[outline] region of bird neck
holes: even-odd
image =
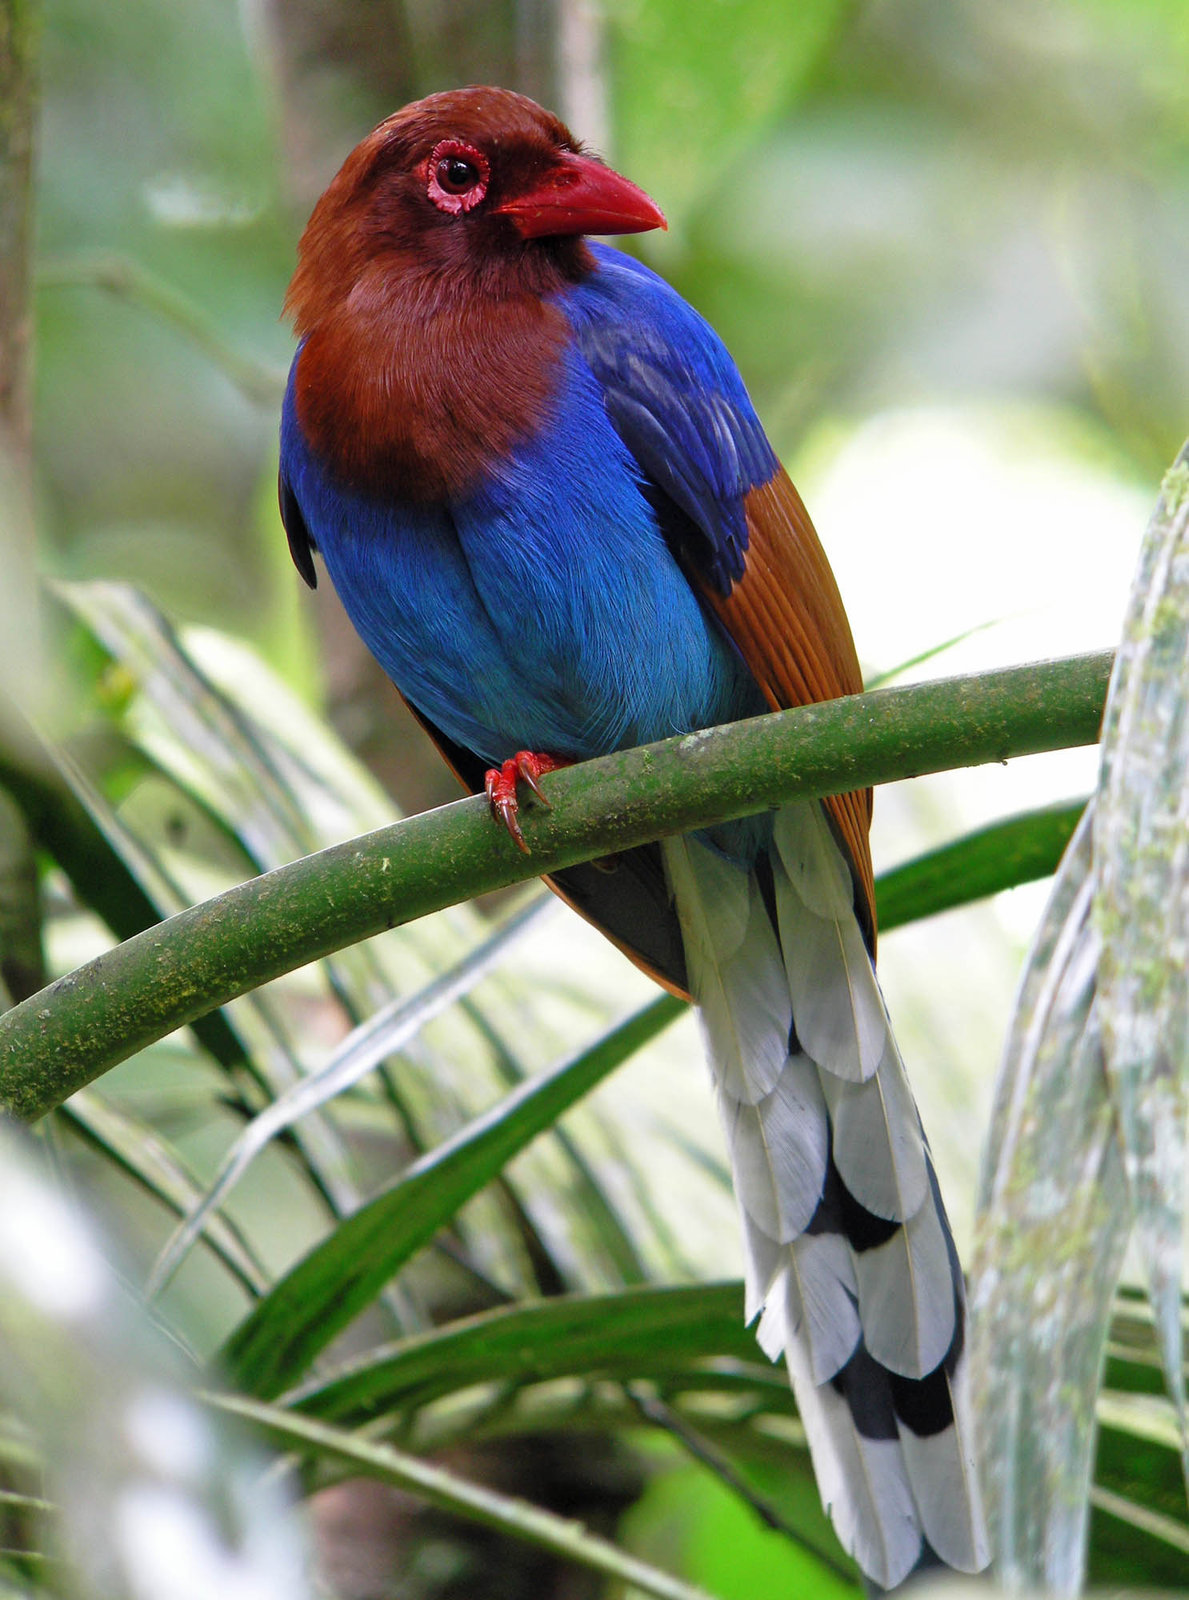
[[[360,272],[347,292],[327,309],[306,337],[298,356],[295,387],[296,416],[309,445],[343,486],[370,496],[424,504],[464,499],[489,469],[541,426],[558,385],[561,359],[570,329],[551,296],[594,266],[583,244],[583,258],[558,261],[537,251],[529,259],[533,269],[515,274],[502,269],[461,275],[406,261],[399,272],[378,262]]]

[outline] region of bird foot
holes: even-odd
[[[520,781],[525,782],[545,809],[551,809],[550,803],[537,781],[542,775],[566,766],[568,762],[543,754],[526,751],[520,751],[500,767],[489,769],[485,777],[485,791],[493,813],[503,824],[522,852],[530,853],[518,821],[519,803],[517,789]]]

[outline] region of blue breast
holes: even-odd
[[[488,471],[478,491],[459,503],[430,508],[378,502],[337,488],[306,445],[296,421],[291,380],[282,421],[282,467],[339,596],[359,633],[402,693],[450,738],[492,764],[523,748],[579,759],[764,709],[748,670],[703,612],[668,548],[644,493],[638,465],[610,421],[600,385],[576,345],[565,358],[553,419],[540,433]]]

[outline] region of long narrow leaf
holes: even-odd
[[[392,1484],[443,1510],[529,1543],[662,1600],[713,1600],[704,1590],[693,1587],[625,1553],[574,1521],[470,1482],[449,1471],[387,1445],[379,1445],[306,1417],[242,1397],[211,1395],[207,1401],[217,1409],[242,1419],[283,1450],[348,1468],[352,1473]]]
[[[1172,1404],[1165,1397],[1147,1394],[1124,1394],[1110,1390],[1103,1390],[1098,1399],[1098,1415],[1101,1423],[1179,1454],[1180,1445],[1179,1420]]]
[[[222,1029],[213,1037],[218,1060],[233,1067],[243,1062],[264,1092],[275,1095],[300,1079],[302,1069],[273,996],[257,991],[241,999],[222,1024],[238,1042],[233,1054],[227,1050]],[[59,752],[58,761],[63,774],[105,838],[161,916],[185,906],[188,898],[159,856],[127,826],[115,808],[69,755]],[[348,1150],[335,1129],[323,1119],[311,1116],[297,1133],[296,1141],[313,1180],[334,1216],[350,1210],[357,1202]],[[213,1017],[195,1020],[209,1024]]]
[[[83,798],[71,789],[57,760],[48,755],[40,769],[19,761],[9,752],[0,749],[0,784],[17,800],[38,843],[64,872],[80,902],[96,913],[117,938],[124,941],[159,921],[162,915]],[[201,1044],[228,1071],[246,1064],[244,1050],[221,1012],[214,1011],[191,1024]]]
[[[1064,1596],[1078,1593],[1084,1568],[1088,1494],[1093,1457],[1094,1409],[1114,1289],[1130,1225],[1123,1170],[1104,1071],[1094,992],[1098,942],[1092,922],[1091,821],[1086,815],[1066,856],[1028,962],[1001,1069],[981,1187],[978,1247],[972,1269],[972,1380],[976,1411],[981,1420],[988,1512],[999,1577],[1008,1587],[1041,1588]]]
[[[88,1089],[75,1094],[59,1113],[80,1134],[129,1175],[143,1189],[177,1213],[187,1214],[204,1194],[201,1186],[178,1153],[166,1144],[156,1129]],[[202,1217],[198,1235],[251,1295],[258,1296],[267,1288],[268,1277],[239,1230],[228,1219],[210,1211]]]
[[[486,976],[518,937],[522,936],[548,904],[547,900],[534,900],[497,928],[487,940],[449,971],[409,999],[395,1001],[357,1029],[333,1053],[325,1066],[292,1086],[252,1120],[227,1154],[214,1181],[189,1211],[158,1257],[145,1290],[150,1297],[160,1292],[200,1236],[212,1212],[222,1204],[258,1154],[282,1132],[361,1080],[385,1059],[405,1047],[427,1023],[457,1001]]]
[[[288,1404],[332,1422],[352,1425],[414,1405],[421,1406],[479,1383],[531,1384],[559,1377],[655,1378],[676,1384],[698,1382],[715,1387],[703,1364],[716,1359],[748,1364],[749,1381],[768,1392],[765,1405],[772,1410],[793,1414],[792,1394],[782,1368],[764,1362],[745,1323],[741,1287],[733,1283],[691,1287],[654,1287],[625,1290],[610,1295],[564,1296],[484,1313],[371,1352],[337,1371],[287,1394]]]
[[[1109,1333],[1109,1349],[1117,1358],[1134,1365],[1161,1367],[1161,1357],[1153,1310],[1141,1292],[1123,1284],[1116,1295]],[[1189,1335],[1189,1298],[1182,1296],[1181,1321],[1183,1335]],[[1189,1377],[1189,1336],[1182,1339],[1187,1351],[1184,1367]]]
[[[885,685],[952,650],[961,644],[987,630],[999,625],[997,618],[978,623],[924,649],[890,667],[865,678],[864,685],[866,689],[874,689]]]
[[[312,825],[297,797],[237,707],[212,684],[182,647],[175,630],[145,596],[125,584],[96,583],[57,587],[57,598],[85,623],[100,645],[125,668],[146,703],[152,705],[173,737],[166,769],[207,801],[216,815],[229,805],[235,809],[238,836],[253,859],[266,865],[295,842],[305,850],[317,847]],[[140,701],[134,698],[128,714],[136,721]]]
[[[1189,1416],[1186,1411],[1181,1303],[1185,1245],[1186,1125],[1189,1118],[1189,991],[1185,979],[1186,944],[1189,939],[1189,577],[1189,448],[1165,477],[1162,498],[1146,532],[1108,700],[1103,739],[1103,767],[1093,836],[1099,887],[1096,912],[1102,943],[1098,988],[1107,1070],[1160,1339],[1166,1382],[1179,1421],[1184,1474],[1189,1485]]]
[[[32,833],[18,804],[0,785],[0,996],[0,1004],[9,1004],[37,991],[46,981],[42,936],[42,914]]]
[[[1092,1486],[1090,1493],[1091,1505],[1128,1524],[1137,1530],[1189,1556],[1189,1527],[1100,1486]]]
[[[681,1012],[680,1002],[664,995],[608,1033],[595,1046],[543,1077],[530,1081],[487,1114],[415,1164],[401,1178],[336,1228],[333,1234],[301,1261],[243,1321],[224,1348],[220,1359],[236,1385],[266,1398],[299,1381],[315,1358],[372,1299],[406,1260],[438,1231],[468,1199],[490,1181],[514,1155]]]
[[[292,846],[294,835],[285,831],[291,817],[303,843],[309,837],[297,804],[236,708],[197,670],[162,617],[148,601],[122,584],[58,586],[56,597],[91,629],[91,636],[122,663],[144,696],[155,691],[193,770],[209,769],[211,786],[226,798],[245,788],[250,819],[239,828],[228,826],[227,834],[245,847],[237,855],[243,869],[252,862],[249,843],[270,840]],[[244,1065],[269,1099],[302,1080],[304,1068],[284,1004],[267,991],[255,991],[224,1014],[197,1019],[202,1038],[211,1042],[217,1062],[233,1072]],[[160,920],[191,905],[192,895],[167,852],[130,822],[68,751],[55,751],[54,758],[66,781]],[[335,1128],[322,1117],[311,1117],[295,1132],[294,1143],[311,1180],[333,1217],[343,1214],[359,1203],[351,1154]],[[228,1034],[237,1042],[227,1049]]]
[[[1085,799],[1018,814],[966,835],[879,875],[876,881],[878,921],[882,932],[1053,874],[1085,808]]]

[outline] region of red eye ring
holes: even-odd
[[[447,137],[436,144],[427,162],[427,195],[437,208],[452,215],[468,212],[485,198],[490,178],[490,164],[485,155],[466,141]]]

